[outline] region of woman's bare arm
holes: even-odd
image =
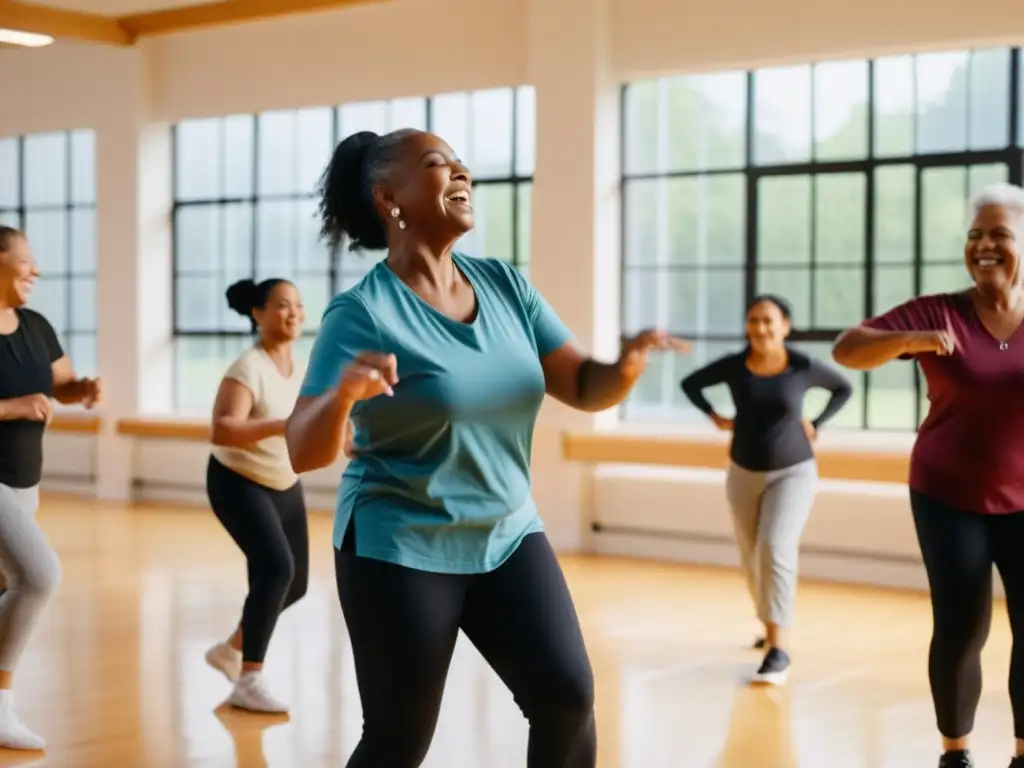
[[[315,397],[300,397],[286,424],[285,435],[293,470],[300,474],[331,465],[337,458],[344,446],[344,437],[353,403],[343,401],[336,390],[332,390]]]
[[[285,434],[293,469],[300,474],[331,465],[348,445],[346,434],[350,428],[350,416],[356,403],[379,396],[394,396],[393,388],[398,382],[396,356],[389,354],[366,352],[357,355],[355,361],[345,369],[338,384],[320,395],[300,397],[287,423]]]
[[[833,359],[842,366],[857,370],[871,370],[899,357],[932,352],[939,354],[950,354],[955,347],[955,341],[947,331],[886,331],[858,326],[849,329],[841,334],[836,340],[833,347]]]
[[[253,406],[253,396],[251,391],[241,383],[232,379],[224,379],[221,383],[214,405],[211,442],[215,445],[230,447],[241,447],[248,446],[270,437],[284,434],[285,421],[274,419],[250,419]]]
[[[571,342],[566,343],[541,359],[548,394],[569,406],[585,412],[597,412],[614,407],[626,399],[645,368],[648,351],[655,350],[686,352],[690,350],[689,344],[659,331],[646,331],[625,343],[621,358],[613,363],[604,363],[587,356]]]

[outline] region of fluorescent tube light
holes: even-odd
[[[26,47],[43,47],[52,44],[55,40],[51,36],[9,29],[0,28],[0,44],[16,45]]]

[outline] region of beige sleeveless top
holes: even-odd
[[[253,406],[250,418],[255,420],[288,418],[294,408],[304,376],[304,367],[296,360],[290,377],[283,376],[265,350],[257,344],[238,357],[226,372],[224,378],[237,381],[249,389],[253,397]],[[274,436],[245,447],[213,446],[212,455],[223,465],[254,482],[275,490],[287,490],[299,479],[292,469],[284,436]]]

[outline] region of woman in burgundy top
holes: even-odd
[[[962,292],[918,297],[843,333],[834,344],[834,360],[847,367],[866,371],[897,358],[918,360],[927,382],[930,406],[912,452],[909,485],[913,517],[928,577],[933,607],[933,633],[929,657],[929,675],[937,722],[944,748],[939,768],[971,768],[974,764],[967,748],[982,687],[980,655],[990,628],[992,600],[992,565],[998,569],[1004,584],[1014,640],[1009,683],[1017,750],[1010,768],[1024,768],[1024,456],[1024,290],[1022,285],[1020,244],[1024,241],[1024,189],[1000,184],[977,196],[965,247],[965,264],[975,286]]]

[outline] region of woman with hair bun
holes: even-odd
[[[649,351],[688,348],[663,333],[649,330],[624,343],[618,361],[600,362],[581,351],[557,313],[514,267],[495,259],[473,258],[454,251],[455,243],[474,226],[472,176],[447,143],[431,133],[405,129],[384,135],[360,132],[340,142],[322,180],[320,208],[323,234],[330,244],[389,251],[356,286],[334,298],[323,316],[300,397],[286,432],[293,467],[301,473],[332,464],[341,452],[351,414],[356,455],[346,468],[338,496],[334,535],[337,586],[353,652],[363,715],[362,738],[348,762],[349,768],[417,768],[430,747],[456,639],[461,629],[509,688],[530,725],[527,765],[531,768],[594,768],[597,759],[593,677],[577,614],[530,489],[531,445],[535,420],[546,393],[575,409],[594,412],[620,404],[643,371]]]
[[[747,347],[737,353],[727,355],[690,374],[680,383],[687,398],[720,429],[733,432],[725,490],[732,513],[742,569],[759,618],[767,634],[754,645],[767,651],[754,681],[777,685],[785,683],[791,661],[785,649],[785,632],[791,625],[794,613],[800,539],[816,495],[818,476],[812,443],[822,425],[839,411],[851,397],[852,387],[840,373],[785,344],[791,329],[791,308],[786,300],[776,295],[761,295],[752,300],[746,316]],[[717,414],[702,391],[718,384],[728,385],[736,410],[732,420]],[[804,418],[804,397],[810,388],[824,388],[832,393],[823,411],[813,421]]]
[[[293,357],[293,344],[300,337],[305,313],[297,287],[287,280],[273,278],[257,283],[248,279],[233,283],[226,292],[229,308],[250,319],[257,341],[234,361],[223,377],[213,408],[212,449],[207,472],[207,493],[214,513],[247,558],[249,589],[239,624],[229,639],[210,648],[205,660],[235,684],[226,703],[244,710],[285,714],[289,707],[268,694],[261,675],[264,659],[279,613],[306,594],[309,552],[306,510],[301,482],[291,466],[284,437],[285,422],[295,404],[304,374],[303,368]]]

